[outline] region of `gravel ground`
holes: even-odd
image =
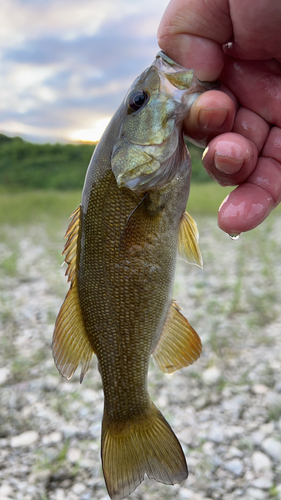
[[[164,414],[182,443],[190,470],[189,478],[183,484],[170,487],[146,480],[130,495],[131,500],[173,499],[178,500],[281,499],[281,314],[280,310],[281,292],[280,284],[281,268],[281,231],[278,217],[272,217],[263,227],[232,241],[218,229],[214,218],[201,218],[197,220],[200,232],[200,244],[204,260],[204,271],[179,261],[175,285],[175,296],[189,320],[201,337],[204,349],[200,360],[192,366],[170,376],[162,374],[152,363],[149,378],[149,390],[154,401]],[[62,380],[54,366],[50,349],[54,321],[67,288],[63,269],[59,269],[57,253],[62,243],[57,234],[51,237],[43,226],[21,228],[3,227],[0,249],[0,500],[108,500],[100,465],[100,428],[103,406],[103,396],[100,378],[95,361],[81,386],[77,375],[70,381]]]

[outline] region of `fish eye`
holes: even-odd
[[[139,90],[135,90],[137,91],[134,91],[128,96],[127,101],[128,109],[129,113],[137,111],[145,106],[149,99],[149,96],[147,92]]]

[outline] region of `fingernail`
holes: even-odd
[[[198,119],[199,125],[204,129],[209,129],[214,130],[219,129],[223,126],[227,119],[228,115],[228,109],[224,108],[204,108],[206,109],[201,109],[199,112]]]
[[[216,152],[214,156],[214,163],[217,170],[226,174],[234,174],[238,172],[242,168],[244,161],[244,159],[235,159],[231,157],[227,156],[224,156],[220,155]]]

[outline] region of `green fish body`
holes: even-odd
[[[74,213],[66,234],[67,240],[64,251],[70,288],[57,318],[53,339],[53,355],[59,372],[69,380],[81,361],[81,382],[89,366],[93,353],[97,356],[104,392],[104,413],[102,425],[102,461],[105,480],[110,497],[114,500],[125,498],[146,476],[167,484],[179,483],[187,478],[188,473],[185,458],[179,442],[163,416],[150,399],[147,388],[147,374],[151,354],[163,372],[170,373],[193,362],[200,356],[201,344],[199,337],[180,312],[180,308],[172,298],[172,293],[177,252],[190,261],[201,265],[201,257],[197,242],[197,231],[195,223],[185,211],[189,192],[191,166],[188,152],[183,139],[182,124],[193,101],[205,88],[190,72],[171,60],[161,51],[152,65],[136,79],[96,148],[86,175],[81,204]]]

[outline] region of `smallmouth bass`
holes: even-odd
[[[147,376],[149,361],[151,354],[162,371],[170,373],[197,360],[201,352],[201,343],[199,337],[182,314],[176,302],[171,300],[177,252],[188,261],[201,265],[202,261],[198,243],[198,235],[195,222],[185,211],[189,193],[191,167],[190,158],[183,138],[182,125],[194,100],[211,86],[198,81],[191,70],[187,70],[170,59],[164,52],[160,51],[152,65],[135,80],[107,128],[95,150],[87,171],[80,205],[73,213],[67,232],[64,253],[70,287],[57,318],[53,338],[53,356],[60,374],[69,380],[81,362],[81,383],[87,371],[92,357],[96,353],[104,391],[104,412],[102,424],[101,453],[104,476],[109,495],[114,500],[122,499],[137,487],[145,475],[165,484],[179,483],[188,477],[186,461],[180,444],[168,423],[150,399],[147,388]]]

